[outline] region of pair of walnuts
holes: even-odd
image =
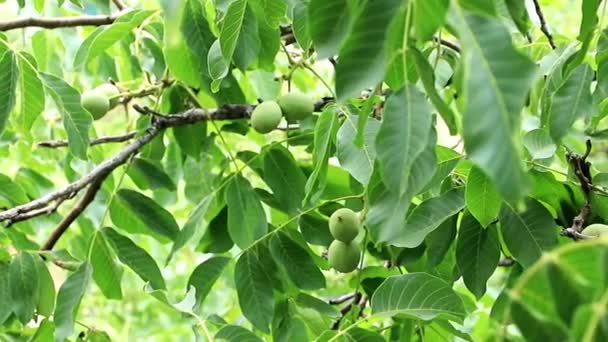
[[[293,122],[298,120],[302,120],[312,115],[314,108],[314,104],[311,98],[304,94],[293,92],[280,97],[277,101],[267,100],[259,104],[253,111],[251,115],[251,125],[256,131],[263,134],[268,133],[276,128],[284,115],[288,122]]]
[[[360,225],[358,215],[350,209],[346,208],[342,208],[335,211],[331,216],[329,222],[330,234],[336,239],[329,245],[328,258],[329,264],[336,270],[343,273],[351,272],[356,269],[360,261],[361,251],[358,245],[354,240],[360,232]]]

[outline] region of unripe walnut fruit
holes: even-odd
[[[109,110],[110,106],[108,99],[106,95],[98,91],[94,90],[86,91],[81,95],[81,103],[82,107],[86,109],[92,115],[95,120],[102,118]]]
[[[252,113],[251,118],[251,125],[257,132],[262,133],[267,133],[271,131],[277,127],[280,122],[282,117],[281,110],[278,104],[274,101],[264,101],[255,108]]]
[[[343,273],[347,273],[351,272],[356,269],[359,263],[361,251],[357,244],[353,243],[345,243],[338,240],[334,240],[329,247],[328,256],[328,260],[331,267],[338,271]]]
[[[329,226],[331,235],[337,240],[347,243],[352,241],[359,233],[359,221],[356,213],[350,209],[346,208],[342,208],[335,211],[331,216],[329,222]]]
[[[101,92],[101,93],[106,95],[110,102],[110,107],[112,108],[116,106],[118,104],[119,100],[118,96],[120,92],[117,87],[112,84],[108,83],[104,83],[95,88],[95,91]]]
[[[599,237],[608,235],[608,225],[600,224],[592,224],[588,226],[581,233],[585,235]]]
[[[302,120],[312,115],[314,108],[314,103],[310,97],[304,94],[300,93],[290,93],[283,96],[278,99],[278,103],[287,121],[293,121]]]

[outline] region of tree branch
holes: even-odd
[[[99,26],[111,24],[120,16],[127,11],[121,11],[110,15],[87,15],[79,16],[57,17],[50,18],[40,17],[30,17],[17,19],[9,21],[0,21],[0,31],[5,31],[29,27],[38,27],[50,29],[83,26]]]
[[[89,185],[86,192],[78,203],[64,218],[56,227],[51,234],[48,239],[41,248],[41,250],[52,250],[55,245],[62,235],[66,232],[69,227],[88,206],[94,199],[107,175],[97,179]]]
[[[119,10],[124,10],[129,7],[121,0],[112,0],[112,1]]]
[[[544,16],[538,0],[533,0],[535,10],[539,19],[541,27],[540,28],[543,33],[547,38],[551,48],[555,50],[557,47],[554,41],[552,34],[549,32]]]
[[[115,143],[124,142],[132,139],[136,136],[136,132],[131,132],[121,135],[100,137],[91,140],[90,143],[91,146],[96,145],[108,143]],[[37,147],[54,148],[63,147],[68,146],[68,141],[64,140],[50,140],[48,141],[44,141],[37,143]]]
[[[143,134],[127,145],[113,157],[99,164],[85,176],[61,189],[56,190],[37,199],[0,212],[0,222],[4,222],[7,227],[14,223],[54,212],[64,201],[73,197],[80,191],[91,184],[104,179],[117,167],[127,162],[129,158],[139,152],[139,150],[167,128],[187,125],[203,121],[218,120],[248,119],[255,105],[239,104],[229,104],[214,110],[196,108],[188,110],[180,114],[171,114],[165,115],[158,113],[146,107],[134,106],[137,111],[144,114],[154,114],[151,120],[152,124],[147,128]],[[330,98],[324,98],[315,104],[315,110],[319,111],[329,102],[334,100]]]

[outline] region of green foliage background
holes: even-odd
[[[120,152],[128,142],[92,145],[95,138],[135,132],[139,136],[154,124],[151,116],[138,113],[131,105],[147,106],[159,113],[181,115],[193,107],[222,108],[233,114],[245,107],[245,114],[225,120],[205,120],[199,110],[196,124],[168,128],[108,175],[96,197],[49,253],[40,248],[82,195],[66,200],[57,211],[0,228],[0,341],[116,340],[341,341],[549,340],[600,341],[608,339],[607,240],[574,241],[560,234],[588,202],[592,209],[584,225],[608,221],[605,145],[608,66],[605,2],[556,0],[539,1],[558,49],[552,50],[529,0],[227,0],[133,1],[112,24],[50,29],[29,27],[0,32],[0,206],[7,209],[36,199],[77,180]],[[326,102],[313,117],[263,136],[248,128],[247,114],[258,100],[274,99],[292,89]],[[366,229],[356,240],[365,249],[360,270],[344,275],[329,268],[324,255],[331,240],[326,221],[333,211],[344,205],[360,213]],[[0,0],[0,27],[19,18],[107,15],[118,12],[114,1],[88,1]],[[79,105],[80,93],[110,80],[117,81],[123,103],[97,122]],[[593,141],[592,162],[593,189],[587,194],[565,153],[584,154],[588,137]],[[328,304],[340,296],[358,291],[355,303]],[[37,144],[49,140],[66,141],[66,147],[48,149]]]

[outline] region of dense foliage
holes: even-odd
[[[608,341],[608,217],[608,171],[603,140],[608,136],[608,28],[604,28],[605,0],[515,0],[111,0],[0,0],[0,222],[0,341],[202,340],[251,341],[497,341]]]

